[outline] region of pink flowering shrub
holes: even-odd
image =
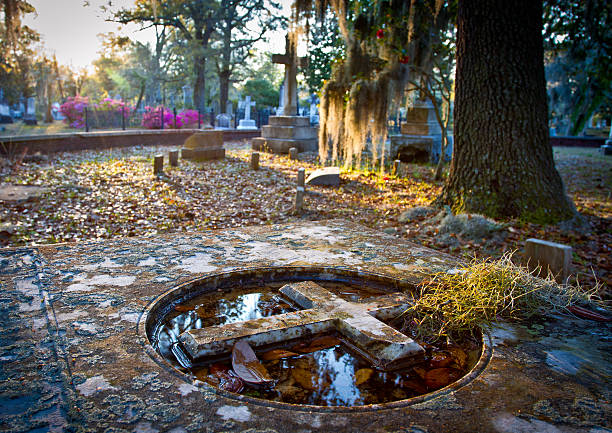
[[[161,129],[161,113],[163,107],[163,114],[164,128],[174,128],[174,119],[173,112],[169,109],[165,107],[161,106],[153,107],[145,106],[145,113],[143,113],[142,126],[148,129]],[[183,125],[177,115],[176,129],[180,128]]]
[[[60,111],[65,118],[64,122],[74,128],[81,128],[85,127],[84,112],[85,107],[89,106],[89,99],[78,95],[74,97],[69,97],[65,103],[60,106]]]
[[[172,110],[163,106],[151,107],[147,106],[144,113],[143,113],[142,126],[148,129],[161,129],[161,124],[160,120],[162,107],[163,109],[164,128],[166,129],[197,128],[198,122],[198,111],[190,109],[177,114],[175,123],[174,115]]]
[[[123,116],[127,119],[132,108],[126,104],[122,101],[109,98],[106,98],[93,106],[98,110],[113,111],[123,113]]]
[[[198,128],[198,118],[199,114],[197,110],[187,109],[178,114],[177,117],[181,119],[181,122],[184,128]],[[178,120],[177,123],[178,125]]]

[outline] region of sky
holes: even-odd
[[[105,21],[105,15],[100,9],[101,5],[108,4],[108,0],[88,0],[89,6],[84,6],[85,0],[28,0],[35,7],[37,14],[30,14],[24,18],[24,23],[40,33],[46,52],[50,54],[55,54],[59,63],[71,66],[75,69],[86,67],[91,71],[91,62],[97,58],[101,45],[98,34],[111,32],[128,36],[141,42],[154,42],[154,30],[140,31],[138,25],[119,26],[119,24]],[[279,33],[270,36],[271,44],[265,47],[273,52],[281,52],[284,48],[284,36]],[[112,0],[113,10],[128,8],[133,4],[135,0]],[[290,0],[281,0],[284,6],[291,4]],[[264,48],[261,44],[258,48]]]

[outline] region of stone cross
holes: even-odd
[[[244,105],[245,103],[245,115],[244,119],[246,120],[250,120],[251,108],[251,106],[255,106],[257,104],[253,101],[252,103],[251,101],[251,97],[246,95]]]
[[[424,353],[424,349],[410,338],[380,321],[396,317],[411,305],[411,297],[401,293],[390,294],[362,303],[348,302],[313,282],[288,283],[279,291],[305,309],[297,311],[251,320],[186,331],[178,336],[179,341],[184,349],[193,359],[231,352],[233,345],[240,340],[244,340],[253,346],[259,346],[276,343],[318,333],[336,331],[343,335],[375,366],[381,369],[392,368],[400,362],[414,363],[420,361]]]
[[[284,92],[283,99],[284,103],[283,110],[279,115],[288,116],[296,116],[297,104],[296,98],[297,94],[297,80],[296,78],[298,63],[304,68],[307,58],[297,58],[297,48],[293,38],[288,35],[286,37],[286,43],[285,54],[272,54],[272,62],[285,65],[285,75],[283,92]]]

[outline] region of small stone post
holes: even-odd
[[[297,186],[303,188],[305,185],[305,170],[304,168],[300,168],[298,169],[297,178]]]
[[[259,153],[257,152],[252,152],[251,155],[250,165],[252,170],[258,170],[259,168]]]
[[[169,152],[169,164],[174,167],[178,166],[178,158],[179,154],[178,150],[174,150]]]
[[[393,163],[393,173],[395,176],[399,176],[399,173],[401,161],[399,159],[395,159]]]
[[[153,168],[154,175],[159,175],[163,174],[163,155],[159,154],[154,156],[154,170]]]
[[[298,186],[296,192],[296,198],[295,207],[296,213],[301,213],[303,209],[304,195],[304,187]]]
[[[565,282],[569,276],[571,263],[572,251],[572,247],[565,245],[532,238],[526,240],[525,245],[525,259],[530,269],[534,270],[540,265],[540,276],[547,277],[549,270],[553,274],[556,280],[561,283]]]
[[[289,149],[289,155],[291,160],[297,160],[298,158],[298,149],[294,147],[293,147]]]

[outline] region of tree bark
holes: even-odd
[[[548,115],[543,60],[542,19],[542,2],[537,0],[520,0],[510,2],[506,0],[460,0],[458,5],[457,56],[455,108],[455,147],[448,180],[437,203],[448,204],[454,212],[480,213],[495,218],[515,218],[542,223],[548,223],[571,218],[575,213],[575,208],[566,195],[562,181],[555,167],[548,134]]]

